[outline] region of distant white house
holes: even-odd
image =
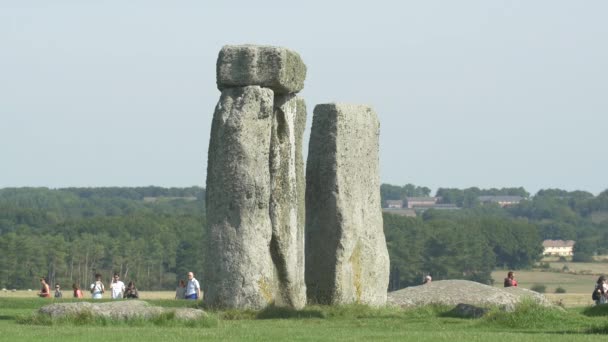
[[[401,200],[387,200],[386,203],[386,208],[402,208],[403,206],[403,201]]]
[[[569,256],[573,256],[573,248],[576,242],[572,240],[543,240],[543,255]]]

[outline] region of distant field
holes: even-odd
[[[542,285],[546,286],[545,296],[553,302],[559,302],[567,307],[585,306],[592,305],[591,293],[597,280],[597,275],[585,275],[568,273],[546,272],[536,270],[532,271],[519,271],[515,270],[515,275],[520,287],[529,289],[535,285]],[[502,287],[507,271],[504,270],[491,272],[495,287]],[[585,264],[577,265],[573,263],[568,263],[570,269],[589,269],[592,265],[594,270],[598,268],[603,264]],[[555,291],[559,286],[565,289],[566,293],[556,295]]]
[[[547,272],[535,271],[519,271],[515,270],[515,275],[520,287],[526,288],[530,288],[536,284],[545,285],[547,293],[554,293],[556,288],[561,287],[565,289],[567,293],[591,293],[598,276],[593,275],[580,275],[568,273]],[[494,280],[494,286],[499,287],[503,287],[503,281],[506,276],[507,271],[495,271],[491,273]]]
[[[571,262],[559,262],[549,262],[551,268],[556,269],[563,269],[566,265],[570,272],[585,273],[595,275],[604,274],[608,274],[608,263],[604,262],[587,263]]]

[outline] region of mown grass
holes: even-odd
[[[189,323],[179,321],[170,313],[148,320],[135,319],[126,321],[96,318],[86,314],[63,320],[54,320],[33,314],[37,309],[50,302],[38,299],[14,299],[0,298],[0,339],[14,341],[26,340],[63,341],[104,340],[121,341],[125,340],[168,341],[188,339],[221,340],[292,340],[309,341],[328,340],[333,341],[346,340],[479,341],[547,341],[596,341],[599,335],[608,335],[608,305],[590,308],[579,308],[566,310],[545,308],[530,302],[525,302],[516,307],[515,312],[503,312],[493,308],[484,318],[474,319],[457,318],[450,314],[451,307],[429,306],[413,309],[403,309],[391,307],[373,308],[361,305],[335,306],[308,306],[302,310],[291,310],[272,306],[262,311],[244,310],[228,310],[208,311],[208,319]],[[168,307],[191,307],[201,304],[193,302],[153,300],[150,304]]]

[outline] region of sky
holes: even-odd
[[[525,187],[530,193],[549,188],[589,191],[596,194],[608,188],[608,159],[606,137],[608,125],[608,0],[475,1],[310,0],[297,2],[265,0],[234,1],[0,0],[0,187],[46,186],[50,188],[112,186],[204,186],[211,121],[220,94],[215,83],[216,56],[224,44],[254,44],[282,46],[298,51],[308,68],[304,90],[300,94],[307,101],[308,123],[304,148],[306,154],[314,105],[333,102],[368,104],[376,110],[381,124],[380,147],[381,182],[397,185],[412,184],[431,188],[502,187]]]

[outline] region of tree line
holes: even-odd
[[[532,267],[541,257],[543,239],[576,240],[573,261],[593,261],[593,255],[608,254],[608,189],[597,196],[585,191],[567,191],[559,189],[544,189],[532,196],[523,188],[481,189],[474,187],[465,189],[441,188],[434,195],[441,198],[441,203],[450,203],[459,206],[461,210],[449,211],[429,210],[414,218],[384,214],[385,229],[391,262],[391,288],[395,289],[420,283],[424,275],[429,273],[436,279],[458,278],[490,283],[490,271],[497,268],[518,269]],[[381,188],[382,201],[431,195],[427,188],[410,184],[402,187],[384,184]],[[477,197],[486,195],[503,196],[519,196],[524,198],[519,204],[503,208],[495,204],[480,203]]]
[[[204,278],[203,260],[205,241],[204,189],[199,187],[179,188],[142,187],[138,188],[111,187],[107,188],[4,188],[0,192],[0,288],[37,288],[39,277],[46,276],[49,281],[67,286],[76,283],[86,287],[92,280],[94,273],[102,273],[107,280],[113,272],[118,272],[124,280],[134,280],[142,290],[174,289],[177,280],[185,277],[186,272],[192,271]],[[470,188],[466,189],[441,189],[436,193],[449,203],[461,204],[464,209],[453,211],[428,210],[414,218],[384,214],[384,226],[391,263],[390,289],[420,284],[422,277],[429,273],[436,279],[468,279],[485,283],[491,282],[490,272],[497,267],[518,269],[530,267],[541,257],[543,239],[575,239],[575,260],[590,261],[597,254],[608,254],[608,190],[596,196],[584,191],[569,192],[557,189],[542,190],[531,197],[523,188],[487,189]],[[430,195],[430,188],[412,185],[398,186],[383,184],[381,188],[382,200]],[[495,204],[481,204],[473,198],[486,194],[517,195],[525,198],[518,205],[502,208]]]
[[[94,273],[101,273],[107,280],[113,272],[118,272],[124,280],[134,280],[139,288],[150,290],[168,289],[175,288],[177,279],[184,279],[187,271],[202,272],[202,252],[204,244],[204,190],[200,188],[173,188],[148,187],[144,188],[71,188],[54,190],[43,188],[0,189],[0,288],[34,288],[38,286],[38,278],[45,275],[51,283],[59,283],[70,286],[73,282],[86,287],[92,281]],[[144,202],[144,197],[154,197],[158,201]]]

